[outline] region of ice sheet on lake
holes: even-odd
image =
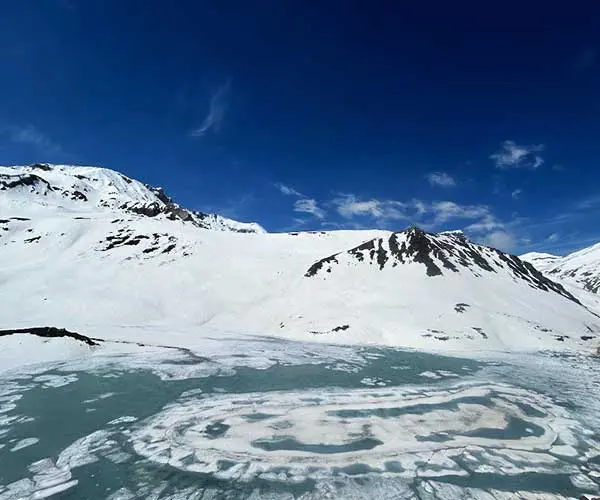
[[[0,500],[35,499],[40,499],[47,498],[69,489],[77,485],[78,481],[73,479],[69,468],[57,466],[52,459],[48,458],[33,463],[29,467],[29,472],[33,474],[33,478],[25,478],[10,484],[3,488],[0,485]]]
[[[10,450],[11,452],[15,452],[19,450],[23,449],[36,444],[40,441],[39,440],[38,438],[26,438],[17,442]]]
[[[69,384],[78,380],[77,374],[60,375],[46,374],[44,375],[40,375],[34,378],[34,382],[41,383],[43,387],[50,388],[56,388],[64,386]]]
[[[417,475],[427,477],[468,474],[473,472],[512,475],[526,472],[572,474],[578,473],[576,461],[600,455],[600,445],[585,433],[580,423],[570,417],[567,411],[544,396],[535,392],[502,384],[463,384],[446,388],[420,389],[416,388],[328,390],[215,395],[183,398],[140,425],[131,435],[136,453],[151,460],[187,471],[209,473],[221,478],[246,481],[256,478],[282,482],[294,482],[337,475],[360,476],[381,473],[411,477]],[[578,455],[565,462],[554,450],[555,443],[567,443],[578,440]]]

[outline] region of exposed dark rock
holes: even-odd
[[[586,341],[594,339],[596,337],[587,335],[586,336],[582,336],[580,337],[582,341],[583,340]]]
[[[171,244],[169,245],[160,253],[165,254],[170,253],[174,248],[175,250],[176,244]]]
[[[332,332],[344,331],[349,329],[350,327],[351,326],[347,324],[345,325],[338,326],[332,329]]]
[[[458,303],[454,306],[454,310],[458,313],[462,313],[465,312],[466,309],[470,307],[470,305],[465,303]]]
[[[584,288],[585,289],[593,293],[598,293],[600,290],[600,276],[593,278],[584,280],[583,282]]]
[[[28,221],[32,220],[30,218],[22,217],[12,217],[9,219],[19,221]]]
[[[346,325],[337,326],[330,330],[326,331],[310,331],[308,332],[314,335],[324,335],[338,332],[348,330],[351,326],[346,324]]]
[[[38,236],[30,238],[24,240],[25,243],[29,243],[38,242],[41,238],[41,236]]]
[[[311,266],[305,274],[305,277],[311,277],[316,275],[325,265],[333,263],[338,263],[336,258],[338,254],[327,257],[322,259]],[[329,271],[330,273],[330,268]]]
[[[0,190],[4,190],[13,188],[21,186],[27,186],[32,187],[37,185],[41,185],[45,186],[48,190],[52,190],[51,186],[47,181],[40,177],[34,174],[24,174],[22,175],[0,175]]]
[[[429,234],[418,228],[412,227],[402,232],[391,234],[389,238],[377,238],[365,242],[349,250],[326,257],[313,264],[304,275],[311,278],[321,272],[331,273],[342,256],[349,256],[360,263],[377,264],[380,270],[412,262],[424,264],[427,276],[436,277],[445,274],[442,269],[457,273],[467,270],[476,276],[481,276],[482,271],[496,273],[503,268],[509,270],[515,277],[532,287],[544,291],[553,291],[574,302],[581,303],[561,285],[547,278],[529,263],[522,261],[516,256],[504,253],[496,249],[473,244],[462,234]],[[596,285],[596,289],[600,289],[600,279]]]
[[[193,215],[189,211],[182,208],[177,205],[171,203],[166,205],[165,204],[164,212],[169,219],[174,220],[178,219],[184,221],[189,221],[194,222]]]
[[[131,179],[126,176],[122,174],[120,174],[121,178],[128,184],[131,184],[133,182],[132,179]]]
[[[48,327],[31,327],[33,328],[11,329],[0,330],[0,337],[16,334],[30,334],[42,337],[51,338],[68,337],[85,343],[91,346],[96,346],[100,344],[96,341],[100,339],[94,339],[62,328]]]
[[[472,327],[473,329],[474,330],[485,339],[488,339],[488,335],[486,334],[482,328],[478,327]]]
[[[167,195],[164,190],[160,187],[156,188],[151,186],[146,185],[146,187],[156,195],[158,199],[164,203],[165,204],[172,204],[173,202],[172,198]]]
[[[71,199],[75,200],[88,201],[88,199],[86,195],[79,191],[74,191],[72,194]]]
[[[29,166],[32,169],[37,169],[45,171],[52,171],[52,167],[48,164],[45,164],[37,163]]]
[[[120,206],[121,209],[125,209],[131,212],[149,217],[154,217],[162,213],[163,213],[163,207],[159,203],[155,202],[144,204],[133,204],[126,203]]]

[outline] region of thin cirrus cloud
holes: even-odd
[[[339,215],[346,219],[351,219],[355,217],[367,216],[379,220],[391,220],[406,219],[407,217],[404,211],[407,207],[406,203],[392,200],[379,200],[375,199],[363,200],[359,199],[356,195],[347,193],[341,193],[330,202],[336,209]]]
[[[338,214],[352,223],[365,218],[373,219],[379,225],[401,220],[411,224],[415,224],[427,230],[438,230],[445,225],[454,224],[456,228],[462,228],[473,236],[475,240],[487,245],[506,251],[512,251],[518,244],[517,238],[507,225],[496,217],[491,208],[485,205],[465,205],[450,201],[435,201],[431,202],[415,199],[405,202],[394,200],[361,199],[352,194],[344,194],[336,197],[330,203],[336,207]]]
[[[209,104],[209,109],[207,114],[200,126],[194,129],[190,133],[190,137],[202,137],[210,131],[218,134],[222,128],[229,105],[231,90],[231,80],[228,80],[217,88],[211,97]]]
[[[314,199],[307,197],[294,188],[279,182],[274,184],[275,188],[279,190],[284,196],[291,196],[300,198],[294,201],[293,208],[294,212],[310,214],[318,219],[323,220],[327,213],[324,209],[319,206],[318,202]],[[308,222],[302,219],[302,226]],[[295,225],[300,225],[296,219],[295,220]]]
[[[514,199],[519,199],[521,196],[523,192],[523,190],[521,189],[514,189],[516,190],[512,191],[511,196]]]
[[[317,200],[305,198],[294,201],[294,211],[300,213],[307,213],[312,215],[321,220],[325,218],[326,214],[325,210],[318,206]]]
[[[283,195],[297,197],[293,204],[293,212],[309,214],[319,220],[321,225],[339,228],[352,229],[374,227],[397,230],[410,225],[416,225],[426,230],[436,231],[444,228],[463,229],[477,241],[509,252],[517,246],[518,240],[514,230],[519,221],[511,221],[508,225],[500,220],[488,205],[462,204],[447,200],[437,201],[427,201],[416,199],[404,201],[361,197],[353,193],[338,193],[331,199],[320,202],[312,198],[308,198],[291,186],[278,183],[274,185]],[[332,214],[337,215],[340,219],[329,219]],[[331,209],[328,213],[323,207],[327,207]],[[306,219],[302,219],[302,225],[307,223]]]
[[[275,183],[274,186],[283,194],[287,196],[291,196],[304,197],[304,195],[292,187],[289,186],[281,183]]]
[[[499,231],[494,231],[487,234],[481,239],[482,243],[488,246],[500,249],[500,250],[509,251],[515,248],[517,244],[517,240],[513,234],[509,232],[501,230],[497,230]]]
[[[32,125],[18,126],[20,125],[12,125],[4,128],[4,135],[7,136],[8,140],[14,144],[19,144],[33,147],[41,153],[49,156],[54,155],[65,154],[63,147],[37,128]]]
[[[489,207],[482,205],[463,205],[450,201],[438,201],[428,202],[416,199],[408,201],[368,199],[360,199],[356,195],[345,193],[337,196],[331,202],[340,216],[346,219],[353,219],[359,217],[368,217],[380,223],[391,221],[403,220],[432,229],[453,220],[464,220],[483,219],[491,214]]]
[[[494,161],[496,168],[502,169],[523,168],[536,169],[543,165],[544,161],[540,154],[544,149],[544,145],[540,144],[536,145],[517,145],[514,141],[506,140],[502,145],[500,150],[489,156],[490,159]]]
[[[450,175],[445,172],[433,172],[426,175],[427,181],[433,186],[448,187],[452,187],[456,186],[456,181]]]
[[[473,233],[487,233],[501,229],[502,229],[506,226],[500,221],[488,210],[488,213],[484,215],[481,219],[476,222],[469,224],[465,229]]]
[[[576,203],[575,208],[579,210],[588,210],[600,206],[600,195],[592,196],[581,200]]]

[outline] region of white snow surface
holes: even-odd
[[[100,211],[104,212],[133,210],[154,205],[160,209],[166,207],[168,198],[161,188],[153,188],[113,170],[99,167],[37,164],[29,166],[0,167],[0,190],[7,191],[0,196],[0,213],[24,209],[28,212],[47,213],[49,209],[56,209],[68,213],[76,213],[83,216]],[[231,220],[216,214],[202,214],[198,212],[189,212],[190,219],[205,228],[226,231],[265,232],[263,228],[255,223],[247,223]],[[9,186],[20,181],[22,185]]]
[[[582,305],[555,291],[534,286],[530,270],[524,279],[500,258],[496,251],[467,242],[458,232],[426,236],[430,243],[451,248],[448,259],[457,270],[448,269],[435,251],[430,255],[442,274],[428,276],[425,265],[413,254],[400,261],[391,258],[391,232],[378,230],[267,234],[261,227],[213,216],[171,219],[162,214],[152,217],[130,211],[131,206],[164,203],[152,188],[108,169],[45,165],[41,167],[0,167],[0,176],[0,329],[53,325],[101,339],[183,347],[201,351],[207,337],[224,339],[243,334],[274,336],[288,339],[350,344],[377,344],[437,350],[474,351],[560,349],[593,352],[600,341],[600,318]],[[14,336],[0,337],[0,369],[32,361],[83,356],[92,349],[71,339],[15,340]],[[386,265],[380,269],[376,255],[366,250],[362,260],[347,251],[373,239],[389,255]],[[339,253],[312,276],[307,276],[308,269],[321,259]],[[34,174],[33,183],[8,187],[16,178]],[[482,256],[493,269],[489,272],[472,263]],[[409,232],[397,233],[396,241],[409,243]],[[466,251],[468,265],[460,264]],[[84,193],[85,201],[73,192]]]
[[[529,253],[521,256],[522,259],[532,263],[537,268],[549,276],[551,279],[558,280],[575,285],[589,292],[597,294],[600,293],[600,243],[596,244],[563,257],[559,257],[546,254]]]

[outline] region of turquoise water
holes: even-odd
[[[318,355],[306,362],[307,356],[255,366],[237,352],[226,361],[185,355],[143,359],[126,356],[95,359],[92,367],[78,362],[37,367],[34,373],[5,374],[0,381],[0,500],[27,498],[129,499],[134,498],[305,498],[463,498],[467,491],[474,498],[510,498],[510,492],[519,491],[525,495],[554,494],[559,498],[597,492],[600,473],[599,429],[594,409],[582,403],[597,387],[592,380],[568,394],[551,379],[556,376],[564,382],[578,377],[577,362],[543,357],[544,370],[551,366],[556,375],[541,378],[529,361],[492,363],[388,349],[354,349],[350,357],[320,359]]]

